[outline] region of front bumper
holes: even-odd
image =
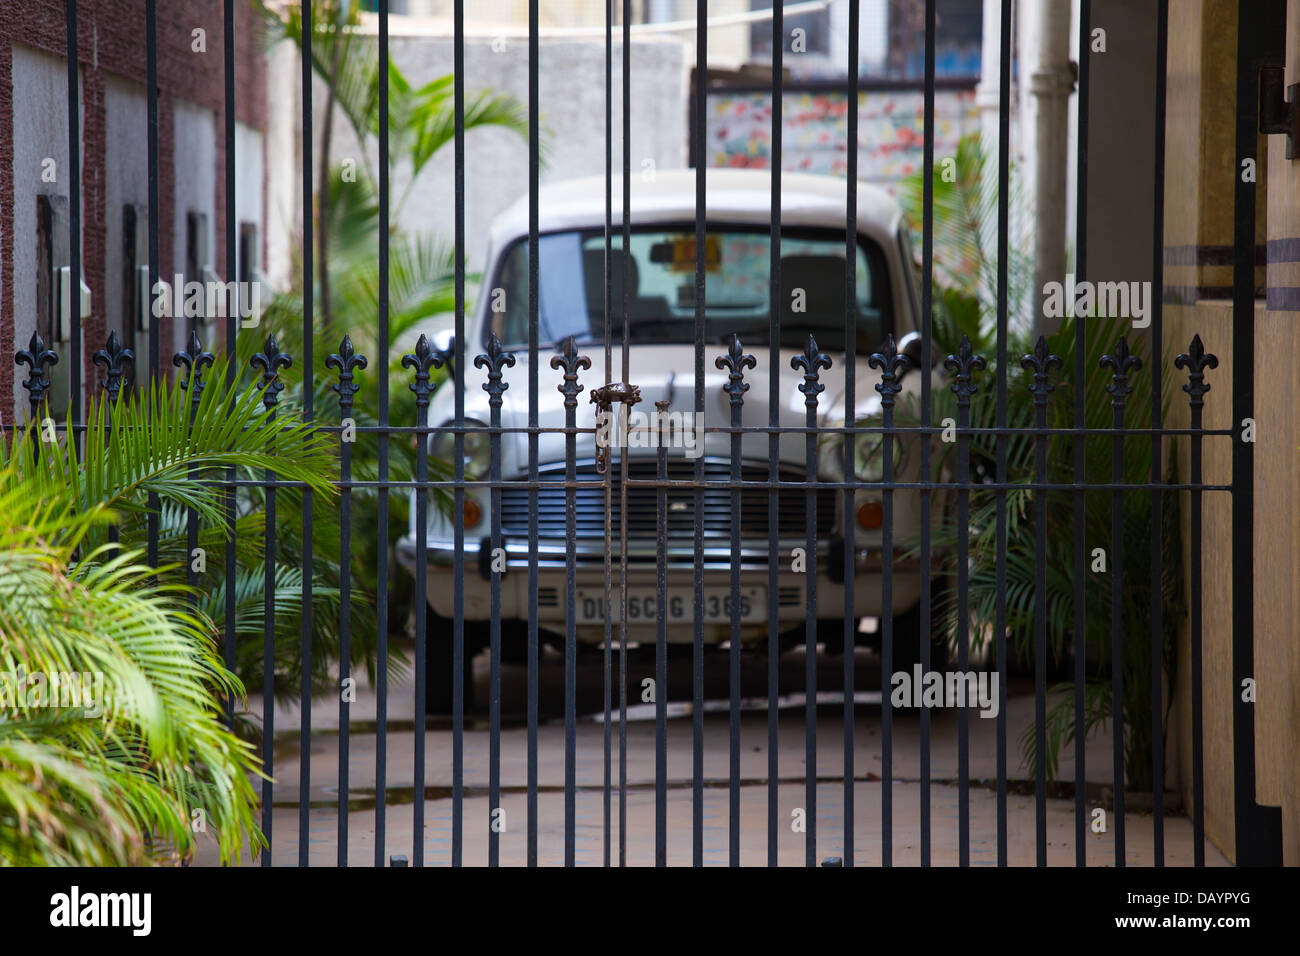
[[[792,629],[806,620],[808,589],[814,579],[819,619],[844,617],[845,584],[843,542],[839,539],[817,542],[815,561],[803,561],[804,570],[796,570],[795,549],[806,549],[806,540],[783,539],[778,542],[777,621],[780,630]],[[546,631],[564,631],[566,621],[568,548],[564,541],[540,540],[536,544],[538,625]],[[675,543],[666,548],[663,558],[665,582],[669,595],[688,602],[687,618],[670,621],[666,636],[671,643],[692,642],[696,564],[694,547]],[[530,599],[530,542],[505,538],[500,603],[502,621],[528,620]],[[491,540],[466,540],[463,556],[463,608],[466,621],[485,621],[491,618]],[[426,550],[426,598],[432,610],[449,619],[454,613],[455,543],[429,540]],[[859,548],[853,556],[854,617],[879,617],[882,612],[882,555],[879,549]],[[605,594],[607,550],[603,540],[579,539],[573,549],[575,592]],[[626,581],[629,594],[655,592],[658,582],[658,553],[654,542],[628,541]],[[760,589],[764,610],[768,606],[769,560],[768,545],[749,542],[735,553],[742,590]],[[700,550],[699,571],[702,588],[715,593],[730,588],[733,551],[712,541]],[[894,557],[892,614],[898,615],[916,605],[920,592],[920,563]],[[767,610],[741,624],[741,641],[765,639],[770,630]],[[659,623],[653,618],[636,621],[629,615],[627,640],[641,642],[654,640]],[[416,541],[410,535],[397,542],[397,562],[413,574],[416,570]],[[732,631],[729,620],[705,621],[703,628],[706,644],[729,640]],[[604,623],[583,621],[574,625],[578,640],[589,644],[604,641]],[[622,559],[616,542],[608,552],[611,585],[617,591],[621,578]]]

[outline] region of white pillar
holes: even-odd
[[[1074,77],[1070,62],[1071,4],[1058,0],[1035,0],[1027,5],[1035,8],[1037,48],[1028,80],[1028,91],[1035,105],[1033,194],[1034,198],[1034,323],[1037,334],[1052,333],[1060,322],[1044,319],[1041,314],[1041,292],[1048,281],[1063,281],[1065,269],[1065,243],[1069,130],[1068,113],[1069,99],[1074,86]]]
[[[981,69],[981,77],[975,91],[975,101],[979,112],[982,147],[988,169],[997,171],[999,159],[1000,72],[1001,40],[1000,20],[1002,0],[983,0],[983,19]]]

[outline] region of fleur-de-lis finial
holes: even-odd
[[[819,369],[829,369],[833,366],[830,357],[819,350],[813,336],[809,334],[804,354],[795,355],[791,359],[791,367],[796,370],[804,369],[804,382],[797,387],[804,393],[806,406],[811,410],[816,407],[818,395],[825,389],[819,381]]]
[[[570,335],[557,345],[557,354],[551,357],[550,366],[554,369],[564,369],[563,382],[557,388],[564,396],[565,409],[574,409],[577,405],[577,395],[583,390],[583,386],[577,382],[579,369],[590,369],[592,365],[588,356],[578,354],[575,337]]]
[[[51,387],[49,369],[58,362],[58,355],[48,348],[38,332],[34,331],[29,341],[28,348],[15,352],[15,365],[27,364],[31,373],[21,384],[29,391],[29,398],[33,419],[37,416],[39,408]]]
[[[261,382],[264,405],[269,408],[277,404],[279,393],[285,388],[279,377],[279,370],[291,366],[292,358],[289,354],[281,351],[275,336],[270,334],[262,351],[253,355],[250,361],[250,366],[263,368]]]
[[[131,349],[123,348],[115,330],[109,330],[105,348],[96,351],[92,356],[92,363],[105,369],[104,389],[108,394],[110,403],[116,403],[122,385],[126,365],[134,366],[134,353]]]
[[[730,334],[727,352],[715,358],[715,368],[728,371],[728,381],[722,389],[729,394],[731,406],[736,407],[743,403],[743,396],[750,386],[743,381],[745,368],[756,369],[756,359],[753,355],[744,353],[741,341],[735,332]]]
[[[911,361],[906,355],[897,353],[895,340],[891,332],[887,337],[881,352],[874,353],[867,358],[869,366],[881,371],[881,381],[874,386],[880,394],[882,407],[892,407],[895,403],[895,397],[902,389],[899,375],[911,367]]]
[[[954,373],[955,377],[951,387],[958,400],[959,405],[969,405],[970,399],[978,390],[971,377],[975,371],[982,371],[988,366],[984,357],[974,354],[973,349],[968,337],[963,335],[956,354],[950,354],[944,361],[945,368]]]
[[[1175,367],[1186,368],[1189,374],[1189,383],[1181,387],[1189,394],[1191,407],[1198,409],[1204,405],[1203,397],[1212,387],[1204,380],[1204,370],[1208,368],[1213,369],[1218,367],[1219,361],[1216,355],[1206,352],[1199,334],[1195,334],[1187,353],[1179,354],[1175,359]]]
[[[212,367],[215,357],[210,353],[203,350],[202,344],[196,330],[191,330],[187,350],[175,353],[172,363],[179,368],[184,367],[187,372],[187,378],[180,386],[187,389],[192,385],[191,400],[197,402],[204,386],[201,373],[205,367]]]
[[[491,332],[486,353],[476,356],[474,360],[475,367],[488,369],[488,380],[481,385],[489,395],[489,405],[494,409],[499,409],[503,402],[503,394],[509,384],[503,380],[503,368],[512,367],[517,363],[514,354],[503,349],[502,345],[495,332]]]
[[[1111,394],[1113,407],[1120,408],[1124,407],[1126,396],[1134,390],[1128,383],[1128,371],[1142,368],[1142,359],[1130,353],[1126,337],[1121,336],[1114,348],[1113,354],[1104,354],[1098,363],[1103,367],[1113,368],[1112,383],[1105,388]]]
[[[1022,356],[1021,367],[1034,373],[1029,387],[1034,396],[1034,405],[1046,405],[1047,395],[1056,387],[1049,382],[1050,370],[1063,368],[1062,360],[1057,356],[1050,353],[1045,337],[1040,335],[1035,346],[1033,353]]]
[[[340,406],[346,418],[347,410],[353,405],[353,397],[361,386],[354,381],[353,370],[358,369],[365,369],[368,364],[366,357],[356,353],[349,335],[345,334],[339,346],[339,352],[330,354],[325,361],[326,368],[337,368],[339,383],[331,386],[338,395]]]
[[[402,359],[402,367],[415,369],[416,374],[415,381],[408,386],[415,395],[418,408],[428,406],[434,387],[431,383],[430,368],[443,368],[443,360],[426,335],[421,334],[416,344],[414,352],[404,355]]]

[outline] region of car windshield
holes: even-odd
[[[623,255],[621,230],[612,236],[610,322],[614,341],[621,341],[624,304],[624,271],[628,278],[628,338],[630,343],[693,343],[695,335],[696,257],[694,224],[633,228],[627,257]],[[781,347],[803,349],[810,332],[824,351],[845,352],[845,240],[843,232],[792,228],[781,232]],[[747,346],[760,347],[768,342],[770,314],[770,232],[764,227],[712,227],[705,235],[705,341],[716,344],[735,332]],[[603,343],[605,320],[605,237],[602,229],[549,233],[539,237],[539,341],[545,347],[573,334],[580,344]],[[856,251],[856,352],[876,351],[893,328],[891,290],[884,256],[875,242],[860,236]],[[504,252],[492,286],[485,290],[491,311],[490,327],[509,348],[525,348],[528,340],[528,244],[519,239]]]

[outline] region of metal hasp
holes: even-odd
[[[1285,70],[1279,66],[1265,66],[1259,70],[1259,132],[1266,134],[1283,134],[1287,135],[1286,158],[1290,160],[1297,158],[1297,145],[1300,141],[1300,111],[1296,106],[1298,84],[1284,86]]]
[[[608,384],[592,389],[590,396],[590,402],[597,405],[603,413],[608,414],[612,411],[612,405],[616,402],[624,404],[630,407],[641,401],[639,386],[618,382]],[[607,473],[609,461],[609,447],[597,441],[596,458],[596,467],[599,474]]]

